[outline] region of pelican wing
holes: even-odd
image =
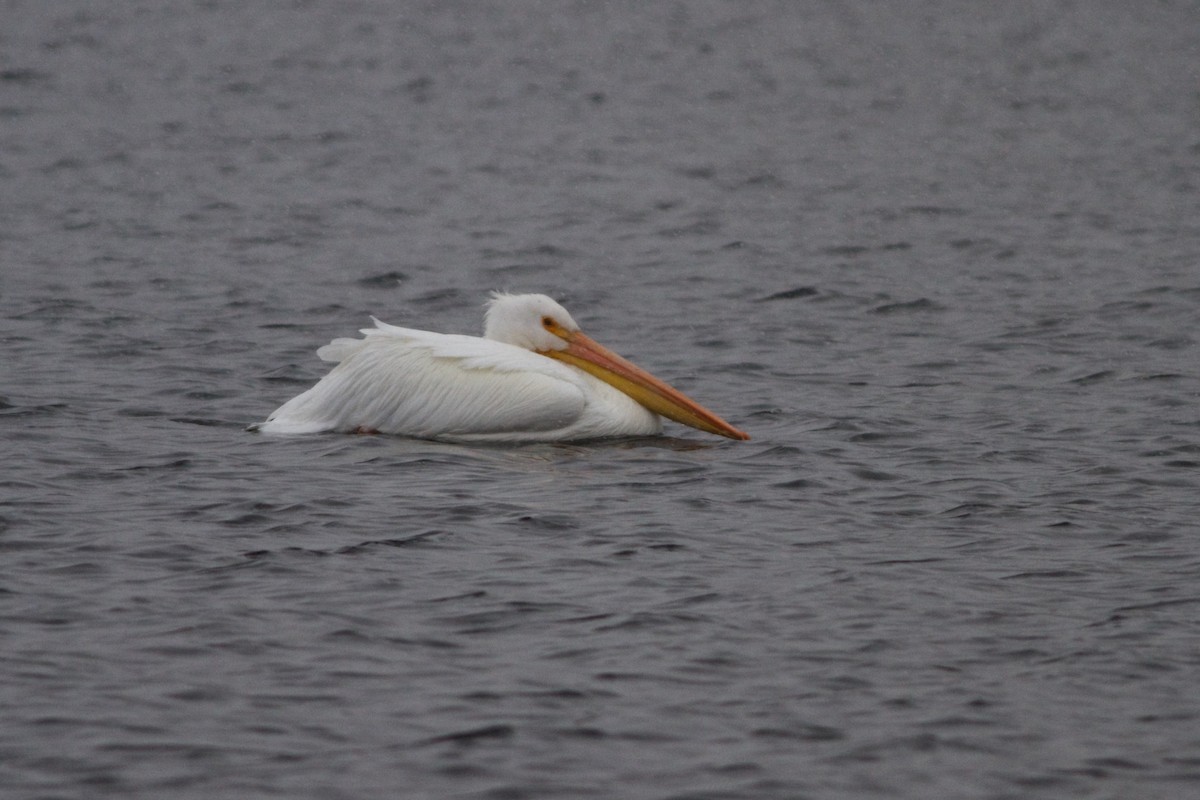
[[[337,339],[317,351],[321,359],[337,362],[337,366],[311,389],[285,403],[259,428],[265,432],[287,433],[366,430],[433,438],[527,438],[568,428],[583,415],[587,399],[575,371],[541,355],[506,344],[474,337],[440,334],[392,326],[375,320],[377,327],[364,330],[362,339]]]

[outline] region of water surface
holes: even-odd
[[[872,5],[551,3],[120,4],[9,2],[0,34],[0,428],[5,468],[0,476],[0,794],[25,798],[876,798],[1187,797],[1200,784],[1200,551],[1195,534],[1200,492],[1200,206],[1200,28],[1195,4]],[[550,292],[593,336],[688,392],[755,437],[738,444],[671,425],[666,437],[587,444],[478,447],[369,436],[266,437],[244,430],[324,373],[314,349],[368,324],[368,316],[434,330],[475,333],[489,289]]]

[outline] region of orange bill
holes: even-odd
[[[569,343],[565,349],[539,351],[544,355],[572,364],[613,386],[656,414],[700,430],[738,440],[749,440],[749,435],[733,426],[714,413],[706,409],[682,393],[578,331],[568,331],[555,325],[554,332]]]

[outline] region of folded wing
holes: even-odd
[[[551,359],[513,346],[475,337],[440,334],[391,326],[375,320],[376,328],[363,330],[363,339],[337,339],[317,351],[320,357],[338,365],[311,389],[286,402],[259,427],[264,432],[293,433],[366,430],[422,437],[485,439],[534,438],[573,426],[585,412],[586,396],[574,371]]]

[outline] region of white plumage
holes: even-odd
[[[257,429],[267,433],[374,432],[461,441],[553,441],[654,434],[661,431],[660,416],[605,380],[620,381],[603,372],[597,377],[574,364],[612,358],[605,368],[616,372],[629,366],[633,378],[655,380],[584,336],[566,310],[545,295],[495,295],[489,305],[484,338],[427,332],[390,325],[376,320],[360,339],[339,338],[318,350],[319,358],[338,364],[312,388],[282,405]]]

